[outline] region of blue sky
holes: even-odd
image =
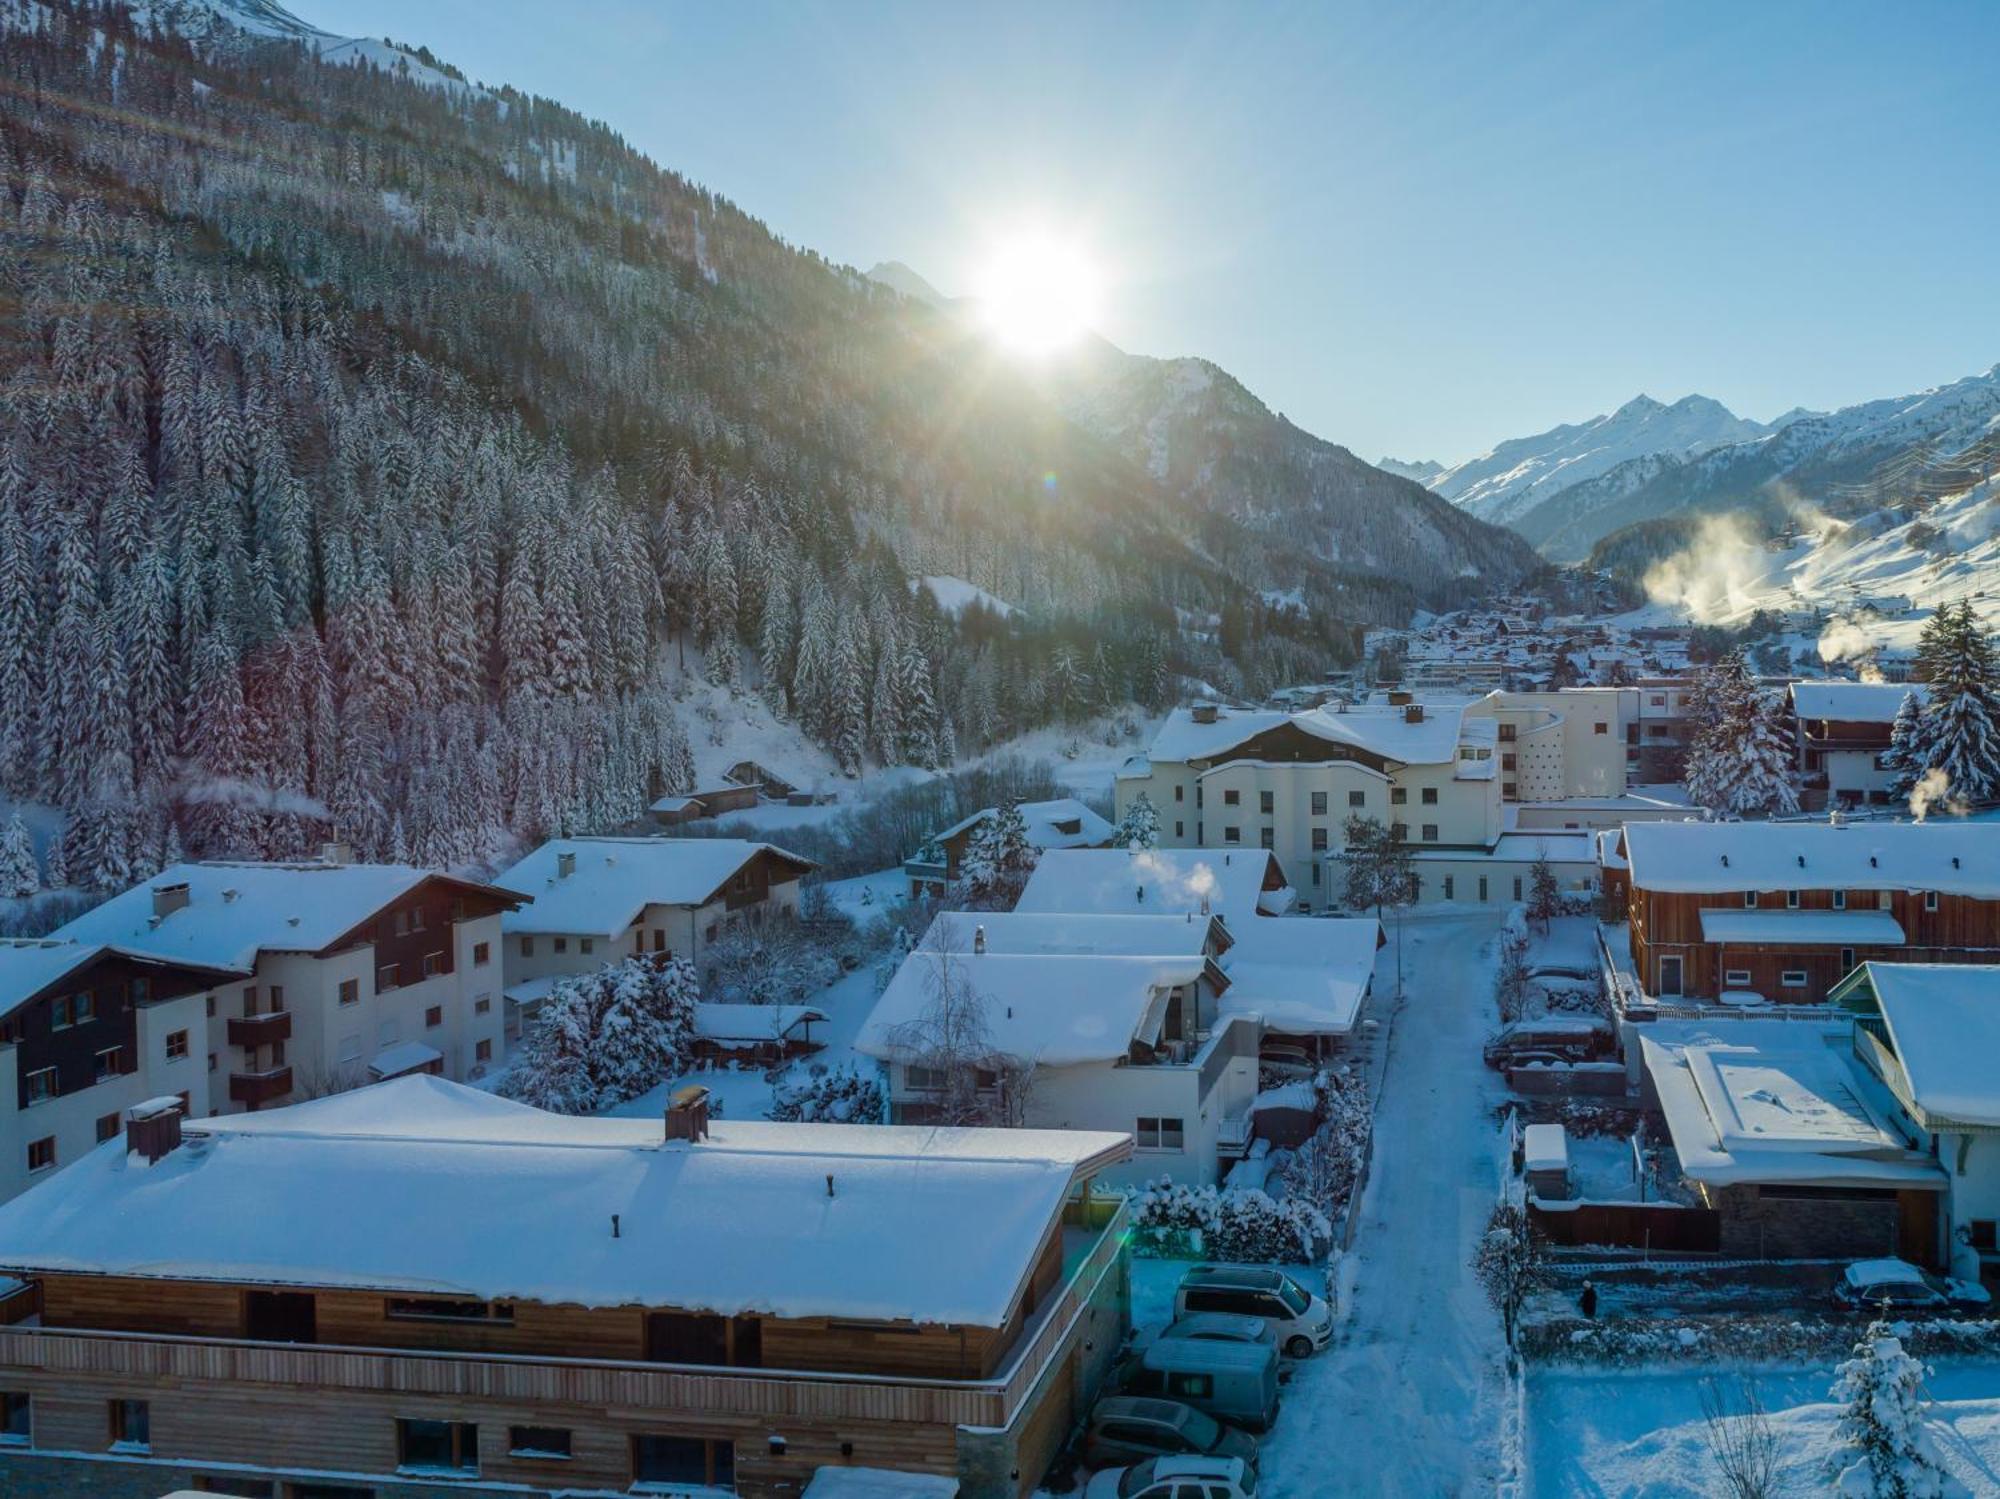
[[[730,197],[790,241],[861,266],[901,258],[947,292],[969,291],[994,242],[1025,226],[1050,226],[1088,242],[1108,281],[1100,331],[1134,352],[1211,357],[1302,426],[1373,457],[1461,459],[1504,439],[1609,409],[1641,391],[1668,401],[1697,389],[1754,418],[1918,390],[2000,363],[2000,3],[1499,4],[1124,4],[652,3],[648,0],[291,0],[299,15],[331,30],[427,43],[479,80],[510,82],[606,120],[651,156]]]

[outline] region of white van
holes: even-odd
[[[1200,1312],[1223,1312],[1262,1319],[1271,1329],[1283,1354],[1294,1359],[1304,1358],[1328,1345],[1333,1327],[1332,1308],[1284,1272],[1266,1265],[1201,1265],[1188,1270],[1177,1289],[1174,1306],[1176,1320]]]

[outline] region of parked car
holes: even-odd
[[[1128,1468],[1107,1470],[1094,1475],[1085,1489],[1085,1499],[1187,1499],[1198,1495],[1205,1499],[1254,1499],[1256,1492],[1256,1471],[1239,1459],[1163,1457]]]
[[[1319,1065],[1303,1048],[1283,1043],[1265,1043],[1260,1047],[1258,1060],[1260,1075],[1267,1074],[1287,1080],[1310,1080],[1320,1070]]]
[[[1260,1432],[1269,1429],[1278,1404],[1277,1351],[1269,1345],[1161,1336],[1143,1350],[1129,1378],[1130,1393],[1182,1401],[1225,1423]]]
[[[1896,1310],[1984,1309],[1990,1305],[1991,1294],[1978,1283],[1933,1275],[1899,1258],[1882,1258],[1857,1262],[1848,1266],[1832,1289],[1835,1300],[1846,1306],[1863,1311],[1887,1306]]]
[[[1198,1312],[1222,1312],[1263,1319],[1275,1333],[1279,1348],[1290,1358],[1303,1358],[1328,1345],[1333,1327],[1332,1307],[1283,1272],[1270,1266],[1214,1265],[1195,1266],[1184,1275],[1175,1294],[1174,1311],[1177,1319]]]
[[[1277,1345],[1277,1332],[1265,1318],[1225,1312],[1201,1311],[1182,1316],[1168,1327],[1162,1336]]]
[[[1609,1022],[1599,1017],[1580,1015],[1555,1015],[1510,1023],[1487,1042],[1482,1054],[1487,1066],[1502,1069],[1514,1064],[1511,1059],[1514,1053],[1531,1051],[1555,1053],[1570,1061],[1592,1060],[1607,1053],[1611,1048],[1612,1032]]]
[[[1091,1414],[1081,1454],[1086,1467],[1097,1468],[1139,1463],[1155,1457],[1189,1455],[1242,1459],[1254,1467],[1257,1448],[1255,1440],[1244,1432],[1222,1424],[1204,1412],[1184,1402],[1159,1398],[1115,1396],[1100,1400]]]
[[[1531,979],[1545,979],[1550,978],[1586,981],[1597,980],[1600,976],[1596,969],[1579,965],[1556,963],[1543,963],[1528,967],[1527,977]]]

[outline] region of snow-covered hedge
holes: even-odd
[[[823,1064],[814,1064],[806,1081],[778,1088],[768,1117],[781,1122],[831,1122],[867,1124],[885,1123],[887,1112],[887,1098],[879,1077],[872,1070],[865,1075],[850,1066],[832,1070]]]
[[[1539,1362],[1632,1366],[1674,1362],[1748,1361],[1769,1363],[1824,1362],[1852,1349],[1858,1330],[1856,1321],[1813,1318],[1790,1320],[1733,1315],[1672,1320],[1586,1320],[1575,1316],[1524,1322],[1519,1343],[1524,1356]],[[2000,1353],[2000,1320],[1941,1318],[1891,1323],[1890,1330],[1925,1356]]]
[[[1302,1263],[1319,1259],[1331,1239],[1332,1225],[1324,1211],[1299,1198],[1277,1199],[1260,1190],[1220,1189],[1213,1186],[1190,1187],[1163,1176],[1133,1195],[1134,1252],[1147,1256],[1167,1258],[1205,1257],[1247,1263]]]

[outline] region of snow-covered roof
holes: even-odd
[[[1179,708],[1169,714],[1146,753],[1152,762],[1217,759],[1257,736],[1286,723],[1333,746],[1344,746],[1405,764],[1453,763],[1462,738],[1491,743],[1498,729],[1488,720],[1465,721],[1465,712],[1472,698],[1425,699],[1422,718],[1412,723],[1402,705],[1369,704],[1340,708],[1324,706],[1298,711],[1221,709],[1214,722],[1196,722],[1191,709]]]
[[[159,957],[242,971],[254,968],[259,951],[319,952],[341,940],[383,909],[430,880],[520,903],[530,897],[515,890],[476,885],[410,866],[383,864],[205,862],[178,864],[69,922],[52,935],[84,942],[123,946]],[[156,917],[155,891],[186,884],[187,903]]]
[[[1570,1165],[1565,1128],[1561,1123],[1528,1124],[1523,1131],[1524,1169],[1531,1172],[1566,1171]]]
[[[1076,798],[1061,798],[1046,801],[1018,803],[1017,808],[1025,825],[1027,841],[1040,850],[1102,847],[1112,839],[1115,829],[1109,821]],[[956,837],[996,814],[998,808],[984,808],[967,816],[935,836],[940,840]],[[1067,830],[1067,824],[1076,824],[1074,831]]]
[[[1229,919],[1234,934],[1257,914],[1259,897],[1269,876],[1276,882],[1274,854],[1261,850],[1154,849],[1134,851],[1126,849],[1056,850],[1043,854],[1014,909],[1024,912],[1131,914],[1201,912],[1205,900],[1209,911]]]
[[[1623,828],[1635,887],[1661,892],[1707,892],[1794,889],[1880,889],[1933,890],[1985,899],[2000,899],[2000,840],[1989,825],[1935,819],[1924,822],[1743,822],[1629,822]]]
[[[1220,1001],[1221,1013],[1257,1013],[1268,1028],[1285,1033],[1341,1035],[1350,1032],[1372,979],[1380,933],[1376,918],[1290,918],[1251,922],[1236,929],[1237,944],[1222,962],[1231,985]]]
[[[1489,861],[1507,864],[1532,864],[1537,858],[1546,858],[1553,864],[1589,864],[1595,861],[1594,833],[1589,828],[1501,833],[1490,849],[1434,847],[1413,847],[1409,857],[1420,862],[1469,862]]]
[[[1601,830],[1596,836],[1596,852],[1599,865],[1605,869],[1625,869],[1629,867],[1627,859],[1620,849],[1621,827]]]
[[[375,1079],[391,1079],[426,1068],[442,1061],[442,1054],[436,1049],[417,1040],[406,1040],[383,1047],[375,1055],[369,1065],[369,1072]]]
[[[1095,956],[1164,956],[1195,960],[1212,950],[1219,953],[1231,945],[1234,935],[1218,920],[1189,913],[1120,914],[1017,912],[940,912],[918,946],[926,949],[945,939],[957,950],[970,954],[982,929],[987,953]]]
[[[680,795],[667,795],[658,799],[650,805],[649,811],[660,814],[678,814],[700,805],[698,799],[692,796]]]
[[[1729,1025],[1727,1044],[1704,1031],[1684,1032],[1673,1026],[1646,1027],[1639,1042],[1682,1169],[1690,1179],[1717,1186],[1748,1182],[1877,1185],[1896,1183],[1941,1189],[1945,1182],[1935,1162],[1908,1148],[1886,1121],[1888,1099],[1825,1034],[1783,1022],[1738,1021]]]
[[[1897,1056],[1907,1076],[1913,1100],[1929,1117],[2000,1128],[2000,965],[1933,965],[1869,962],[1868,975]]]
[[[987,952],[976,956],[967,949],[948,956],[920,949],[907,957],[878,1000],[856,1040],[856,1050],[880,1058],[899,1056],[899,1028],[919,1025],[935,1004],[946,976],[982,999],[987,1043],[996,1053],[1032,1064],[1056,1066],[1109,1061],[1126,1056],[1134,1040],[1150,1045],[1159,1038],[1170,989],[1198,981],[1208,970],[1204,959],[1197,957],[1052,955]]]
[[[1704,909],[1699,914],[1705,943],[1755,944],[1778,946],[1831,945],[1901,946],[1905,941],[1904,930],[1892,913],[1878,909],[1816,910]]]
[[[769,844],[740,839],[651,837],[582,837],[550,839],[499,876],[501,883],[535,897],[533,906],[505,915],[502,929],[510,933],[595,935],[613,939],[625,932],[649,905],[700,907],[721,891],[731,878],[758,854],[767,851],[804,873],[815,867],[810,861]],[[574,858],[574,867],[567,876],[560,872],[565,854]]]
[[[144,1167],[113,1141],[0,1208],[0,1264],[18,1270],[355,1288],[457,1297],[605,1306],[670,1307],[719,1313],[1000,1325],[1078,1176],[1130,1155],[1130,1137],[1112,1133],[712,1121],[706,1142],[664,1144],[661,1119],[563,1118],[422,1074],[276,1110],[186,1122],[183,1147]]]
[[[1790,690],[1795,713],[1802,719],[1892,724],[1906,694],[1915,692],[1920,703],[1927,700],[1927,690],[1922,684],[1866,683],[1842,681],[1803,681],[1793,683]]]
[[[827,1013],[813,1006],[736,1003],[699,1003],[694,1006],[693,1025],[696,1037],[713,1042],[737,1042],[766,1041],[782,1038],[806,1022],[828,1020]]]
[[[103,956],[116,955],[147,964],[163,962],[156,955],[123,948],[59,938],[0,938],[0,1017],[12,1012],[15,1008]],[[202,969],[203,974],[222,979],[225,971]]]

